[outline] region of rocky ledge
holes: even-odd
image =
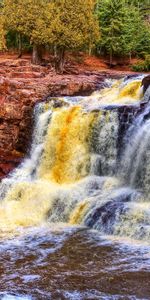
[[[84,95],[88,95],[98,88],[104,81],[108,77],[121,77],[126,75],[120,72],[111,72],[111,74],[107,71],[98,72],[83,70],[71,72],[72,74],[58,75],[54,73],[50,66],[32,66],[28,59],[21,59],[17,60],[0,58],[0,178],[2,178],[8,174],[11,170],[19,164],[21,160],[27,152],[31,138],[32,126],[32,120],[33,108],[36,103],[49,96],[65,96]]]

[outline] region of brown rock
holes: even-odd
[[[32,66],[28,59],[4,59],[0,58],[0,179],[17,166],[28,149],[31,138],[33,118],[32,119],[33,108],[36,103],[49,96],[59,96],[90,95],[109,74],[105,72],[101,73],[98,72],[73,70],[72,74],[57,75],[52,71],[50,66],[45,67],[43,66]],[[117,76],[115,72],[112,77]],[[118,75],[122,77],[122,74]]]

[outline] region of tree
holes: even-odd
[[[6,44],[5,35],[6,33],[4,27],[4,20],[2,15],[0,13],[0,51],[6,49]]]
[[[141,17],[140,17],[138,9],[135,6],[131,5],[126,5],[125,10],[125,15],[124,22],[121,34],[122,36],[122,54],[129,55],[130,59],[130,63],[131,61],[132,53],[134,53],[135,55],[136,50],[136,46],[139,39],[140,26],[138,25],[142,23]]]
[[[97,19],[94,14],[95,0],[85,0],[83,5],[83,0],[56,0],[53,1],[54,5],[54,15],[57,19],[57,23],[55,28],[53,28],[54,32],[54,43],[57,55],[57,67],[61,73],[63,70],[65,58],[65,51],[70,49],[77,50],[88,48],[92,49],[99,38],[99,28]]]
[[[5,49],[6,46],[5,41],[5,35],[4,22],[3,13],[2,15],[3,2],[4,1],[0,0],[0,51],[4,49]]]
[[[5,17],[5,25],[8,30],[13,30],[17,32],[20,36],[25,36],[29,37],[30,42],[33,46],[33,50],[32,61],[35,64],[39,64],[41,61],[41,46],[46,44],[50,35],[52,40],[51,23],[52,17],[52,13],[53,3],[45,0],[18,0],[14,1],[10,0],[4,0],[4,8],[3,13]]]
[[[92,48],[96,40],[99,36],[99,30],[97,21],[94,12],[95,0],[85,0],[83,5],[83,0],[37,0],[4,0],[4,8],[3,13],[5,17],[5,24],[8,30],[13,30],[22,36],[27,36],[33,46],[32,63],[39,64],[41,60],[41,47],[47,45],[54,46],[57,54],[56,64],[59,71],[63,71],[65,52],[68,49],[80,49],[88,46]]]
[[[150,29],[145,16],[142,12],[148,4],[148,0],[143,1],[133,0],[99,0],[97,7],[97,12],[101,29],[101,39],[99,45],[100,49],[102,49],[105,54],[109,54],[110,58],[110,67],[112,64],[113,56],[116,55],[120,56],[129,55],[131,60],[132,53],[133,55],[143,52],[150,53]]]
[[[150,27],[148,23],[147,24],[147,19],[146,14],[142,12],[145,11],[145,8],[148,8],[148,1],[149,3],[149,7],[150,9],[150,4],[149,0],[142,1],[134,0],[130,0],[126,6],[126,16],[124,24],[123,32],[125,44],[125,53],[130,53],[131,55],[133,51],[134,54],[141,54],[141,55],[150,53]]]
[[[105,52],[109,54],[110,60],[110,66],[112,66],[113,56],[114,54],[119,53],[121,52],[122,38],[121,32],[122,32],[124,24],[124,17],[125,13],[124,6],[124,1],[122,0],[102,0],[99,2],[97,14],[98,12],[98,14],[101,31],[101,34],[100,47],[104,49]]]

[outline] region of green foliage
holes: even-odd
[[[9,34],[7,35],[8,45],[11,45],[11,38],[14,32],[19,36],[19,42],[20,44],[23,37],[26,37],[33,46],[34,58],[38,53],[41,45],[53,45],[57,51],[57,55],[61,55],[63,57],[62,53],[67,49],[74,49],[72,50],[88,47],[92,48],[99,37],[99,28],[97,20],[94,14],[95,0],[85,0],[83,5],[83,0],[50,0],[52,1],[46,0],[4,0],[3,15],[5,19],[5,26]]]
[[[147,19],[145,15],[145,11],[150,7],[149,2],[149,0],[141,1],[132,0],[128,1],[122,0],[98,0],[97,11],[101,32],[101,39],[98,45],[98,48],[102,53],[110,55],[110,64],[112,60],[112,56],[119,55],[119,56],[128,55],[138,55],[143,52],[149,54],[150,52],[150,26]]]
[[[83,45],[90,46],[94,46],[95,42],[99,37],[98,23],[93,13],[94,11],[94,7],[95,1],[91,0],[85,0],[83,5],[83,0],[56,0],[53,1],[54,5],[54,10],[55,10],[54,14],[57,21],[55,28],[55,35],[54,42],[58,47],[62,47],[68,49],[80,49]]]
[[[141,24],[141,19],[138,11],[134,6],[130,6],[130,10],[128,6],[125,9],[124,14],[123,25],[123,29],[121,33],[122,39],[122,51],[126,56],[129,52],[131,54],[135,52],[136,50],[137,41],[139,40],[139,35],[140,31],[139,28],[139,24]]]
[[[10,31],[7,32],[6,37],[6,45],[8,49],[18,49],[19,47],[19,34],[15,31],[10,30]],[[32,47],[31,43],[30,45],[30,40],[25,36],[21,36],[22,48],[22,50],[29,51],[31,51]]]
[[[132,66],[133,71],[140,72],[149,72],[150,70],[150,55],[146,55],[145,60],[146,61],[142,62],[136,64]]]
[[[99,47],[105,52],[110,54],[110,64],[114,53],[120,53],[122,48],[121,46],[122,44],[122,37],[121,32],[123,31],[124,9],[124,1],[122,0],[100,0],[97,12],[99,20],[99,22],[101,30],[101,41],[100,39]]]
[[[150,54],[150,25],[146,24],[148,23],[142,22],[141,21],[140,28],[140,29],[136,38],[135,53],[139,55],[142,55],[142,53],[149,54]]]
[[[5,26],[6,26],[8,30],[16,31],[22,35],[29,37],[31,43],[41,44],[45,44],[47,41],[47,36],[51,34],[52,35],[50,31],[51,27],[52,13],[52,4],[45,0],[40,0],[36,1],[32,0],[18,0],[14,1],[10,0],[4,0],[4,8],[3,12],[5,17]]]
[[[76,51],[83,50],[90,51],[96,47],[98,54],[110,55],[110,66],[114,56],[144,56],[150,54],[150,22],[149,18],[150,12],[150,1],[148,0],[76,0],[0,0],[0,49],[4,49],[7,44],[7,48],[17,48],[20,53],[24,49],[31,49],[33,46],[33,57],[36,57],[40,52],[41,47],[47,46],[54,51],[58,64],[64,60],[64,54],[66,50],[71,50]],[[7,41],[5,44],[5,36]]]
[[[88,0],[85,1],[83,6],[83,1],[79,0],[76,1],[72,0],[50,0],[52,1],[40,0],[36,1],[32,0],[18,0],[14,1],[10,0],[5,0],[4,11],[6,27],[10,30],[12,30],[29,37],[31,43],[40,44],[55,44],[58,46],[68,48],[78,48],[85,44],[91,43],[94,44],[95,40],[98,36],[98,24],[96,24],[96,20],[93,13],[94,7],[94,1]]]

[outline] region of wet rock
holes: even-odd
[[[99,72],[95,71],[86,71],[84,70],[61,75],[55,74],[50,65],[44,66],[33,66],[28,59],[4,59],[0,58],[0,152],[3,152],[3,157],[4,161],[7,161],[7,156],[13,151],[17,151],[21,152],[23,157],[30,145],[33,121],[32,118],[34,105],[42,100],[44,101],[49,97],[68,96],[89,95],[97,89],[101,88],[106,78],[120,78],[125,75],[121,73],[116,73],[114,70],[110,75],[108,71]],[[60,105],[58,102],[55,106]]]
[[[137,77],[137,73],[133,73],[135,74],[130,74],[125,77],[124,81],[126,81],[130,79],[132,79],[136,77]]]
[[[122,190],[122,194],[119,195],[115,197],[109,197],[108,201],[100,206],[93,209],[90,214],[89,214],[85,220],[85,223],[87,227],[98,229],[102,232],[108,234],[113,234],[114,227],[115,223],[119,220],[120,216],[125,213],[128,209],[126,205],[127,202],[130,202],[135,195],[133,192],[128,191],[124,192]]]
[[[12,168],[16,166],[16,162],[12,163],[15,159],[16,155],[11,155],[12,152],[17,153],[21,153],[22,158],[29,147],[31,139],[33,120],[32,118],[34,105],[43,99],[44,101],[47,97],[56,96],[90,95],[95,90],[100,83],[104,81],[105,76],[97,73],[91,72],[87,74],[82,73],[77,75],[70,74],[62,75],[58,75],[51,71],[51,66],[34,66],[26,59],[15,60],[13,59],[0,59],[0,177],[8,173]],[[11,156],[11,164],[9,163],[8,156]],[[56,103],[56,107],[60,105],[60,103]],[[2,160],[1,159],[1,153],[3,153]]]
[[[142,81],[142,85],[144,89],[144,94],[150,85],[150,75],[149,75],[145,77],[144,77]]]
[[[9,152],[8,153],[6,149],[5,151],[0,151],[0,179],[2,179],[16,167],[18,166],[22,159],[24,155],[23,153],[15,151]]]

